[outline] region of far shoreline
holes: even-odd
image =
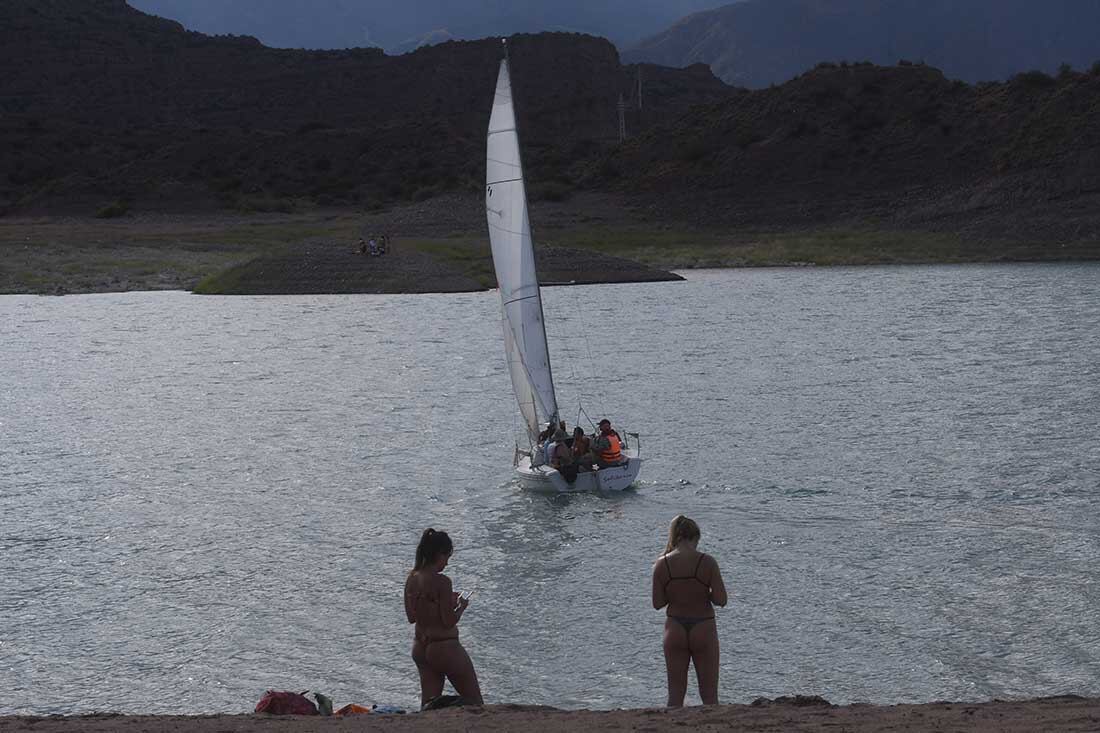
[[[436,293],[485,291],[496,287],[483,221],[466,197],[455,196],[367,212],[344,209],[260,214],[225,211],[198,211],[182,214],[146,212],[109,220],[80,216],[0,216],[0,294],[80,294],[175,290],[212,294]],[[953,232],[893,228],[881,222],[862,220],[819,225],[736,227],[652,219],[615,196],[592,195],[564,203],[537,203],[533,208],[537,254],[540,278],[546,286],[649,282],[682,279],[675,271],[746,268],[1028,263],[1100,261],[1100,243],[1086,240],[1071,242],[1011,241]],[[390,235],[394,251],[378,258],[358,254],[358,240],[376,233]]]

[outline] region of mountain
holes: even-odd
[[[943,70],[948,77],[973,82],[1005,79],[1016,73],[1034,69],[1052,72],[1064,63],[1083,70],[1100,58],[1100,0],[814,0],[748,0],[688,16],[665,31],[627,50],[624,60],[678,66],[701,62],[710,65],[719,77],[734,85],[756,88],[786,81],[822,61],[869,61],[879,64],[894,64],[903,59],[922,61]]]
[[[645,132],[613,151],[596,170],[591,186],[619,189],[677,217],[735,227],[814,226],[824,223],[858,221],[1044,242],[1087,239],[1100,245],[1100,64],[1085,74],[1064,69],[1056,78],[1032,71],[1002,82],[973,85],[950,80],[934,68],[908,63],[894,67],[825,64],[784,84],[763,90],[743,90],[715,104],[691,110],[672,124]]]
[[[61,205],[79,211],[93,211],[113,201],[144,202],[166,209],[209,206],[280,207],[293,200],[368,205],[375,202],[428,197],[448,189],[480,190],[483,181],[485,135],[501,50],[500,41],[450,42],[391,58],[378,49],[315,52],[269,49],[250,37],[212,37],[185,30],[181,25],[136,11],[121,0],[5,0],[0,10],[0,205],[21,210]],[[526,159],[536,196],[544,186],[570,187],[587,159],[618,143],[618,98],[635,90],[638,69],[621,66],[615,46],[603,39],[573,34],[516,35],[510,42]],[[631,132],[674,119],[693,104],[717,101],[731,92],[702,65],[682,70],[647,68],[646,109],[631,108],[626,119]]]
[[[547,31],[579,32],[607,37],[628,44],[656,32],[683,15],[719,5],[722,0],[563,0],[516,3],[511,0],[408,0],[399,4],[384,0],[131,0],[131,5],[146,12],[178,20],[190,29],[215,34],[247,34],[273,47],[331,49],[378,45],[390,51],[405,51],[419,42],[440,37],[467,39]]]

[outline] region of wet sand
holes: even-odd
[[[263,731],[298,733],[375,730],[396,733],[467,731],[542,733],[591,730],[608,731],[739,731],[762,733],[824,731],[858,733],[877,731],[972,731],[977,733],[1100,732],[1100,699],[1064,696],[1017,702],[959,703],[938,702],[918,705],[883,706],[860,704],[836,707],[813,698],[787,702],[759,701],[753,704],[687,708],[680,710],[649,709],[606,711],[567,711],[544,707],[494,704],[483,708],[463,708],[405,715],[363,715],[338,718],[243,715],[188,716],[138,716],[102,715],[71,717],[0,717],[0,733],[92,733],[154,731],[194,731],[198,733],[217,733]]]

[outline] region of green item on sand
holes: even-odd
[[[313,692],[315,698],[316,698],[318,709],[321,715],[326,716],[333,716],[333,701],[327,696],[318,692]]]

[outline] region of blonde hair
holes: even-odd
[[[684,540],[697,540],[702,536],[699,527],[695,521],[683,515],[677,515],[670,524],[669,529],[668,542],[666,546],[665,555],[674,550],[679,543]]]

